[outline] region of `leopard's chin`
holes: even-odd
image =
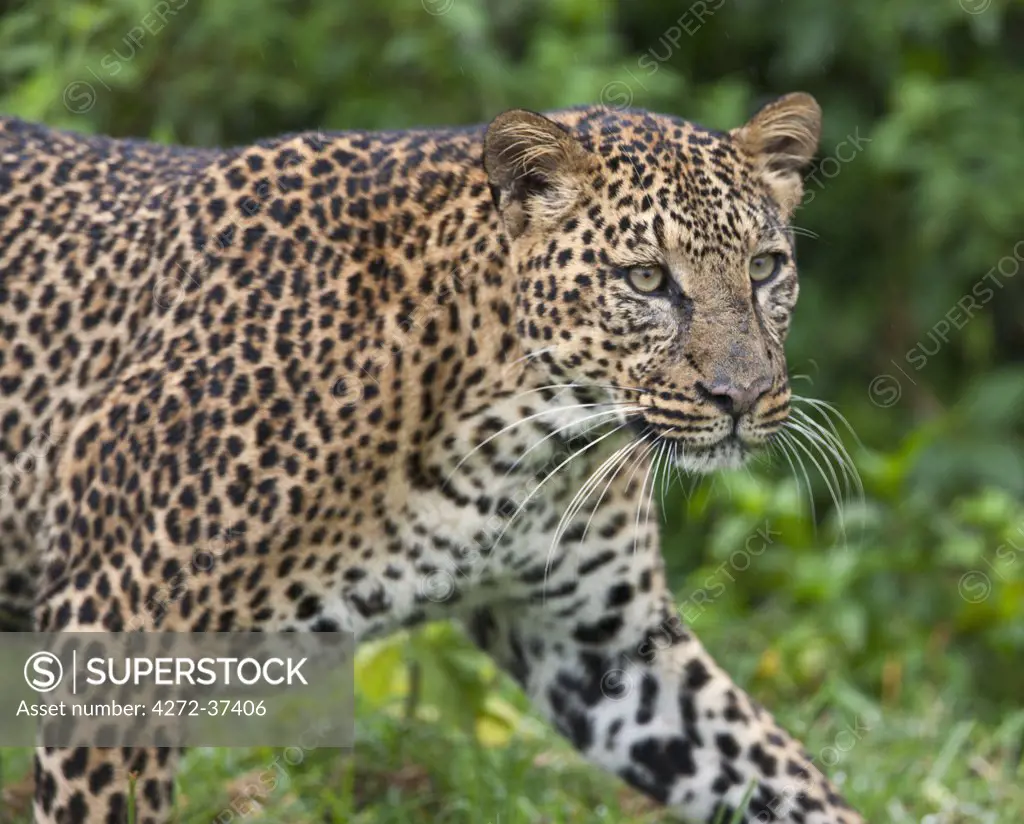
[[[741,468],[759,450],[757,445],[745,443],[734,433],[711,445],[687,445],[684,441],[680,441],[676,454],[676,465],[685,472],[703,474],[708,474],[716,471]]]
[[[735,429],[712,443],[692,441],[684,437],[673,436],[676,428],[642,419],[634,419],[626,424],[634,437],[646,440],[653,434],[672,445],[672,456],[677,467],[686,472],[706,474],[721,470],[740,468],[765,447],[768,440],[752,440],[739,434]]]

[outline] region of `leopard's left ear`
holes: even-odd
[[[550,228],[573,206],[582,190],[585,171],[592,166],[593,158],[573,136],[561,126],[543,115],[523,109],[505,111],[489,125],[484,140],[483,161],[494,199],[510,237],[514,239],[532,228]]]
[[[761,108],[745,125],[731,131],[731,136],[754,160],[784,212],[788,215],[798,204],[803,193],[802,174],[810,164],[818,146],[821,128],[821,108],[810,94],[798,92],[783,96]]]

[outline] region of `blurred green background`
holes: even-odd
[[[1024,273],[1024,3],[1007,0],[708,0],[678,3],[661,0],[348,0],[96,0],[9,0],[0,6],[0,111],[74,130],[204,145],[236,144],[287,131],[481,122],[514,105],[542,110],[583,103],[625,104],[676,114],[724,129],[740,124],[763,100],[796,89],[815,94],[825,113],[821,151],[796,223],[817,237],[800,239],[802,290],[789,348],[795,391],[835,403],[861,441],[842,431],[865,487],[846,496],[841,518],[820,476],[809,495],[785,463],[774,460],[737,475],[665,490],[665,550],[681,604],[718,659],[797,733],[874,822],[1024,821]],[[329,753],[308,753],[285,789],[254,802],[249,821],[633,821],[645,815],[642,803],[586,768],[530,715],[521,697],[450,629],[440,627],[368,647],[360,658],[361,745],[354,761]],[[193,752],[181,782],[181,821],[208,821],[233,805],[236,779],[273,757],[268,751]],[[7,808],[17,809],[19,788],[5,788]],[[844,729],[865,730],[845,749]]]

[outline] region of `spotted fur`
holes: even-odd
[[[365,639],[433,619],[454,618],[519,681],[544,715],[588,757],[691,820],[783,821],[798,824],[850,824],[861,821],[796,743],[716,665],[680,619],[665,580],[648,480],[656,463],[702,471],[740,463],[777,433],[790,408],[783,344],[798,289],[789,219],[818,138],[820,112],[812,99],[798,94],[779,99],[738,130],[720,134],[668,116],[591,107],[555,113],[506,112],[486,127],[377,133],[302,134],[229,150],[182,149],[62,133],[10,119],[0,120],[0,589],[11,626],[32,616],[39,630],[348,630]],[[37,755],[36,822],[123,822],[128,770],[138,773],[138,821],[167,821],[176,755],[168,750],[40,750]],[[777,263],[769,278],[751,280],[751,258],[761,255]]]

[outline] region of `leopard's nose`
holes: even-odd
[[[704,398],[725,413],[737,419],[754,408],[758,400],[770,390],[772,382],[768,376],[746,384],[728,381],[719,381],[708,385],[697,383],[698,390]]]

